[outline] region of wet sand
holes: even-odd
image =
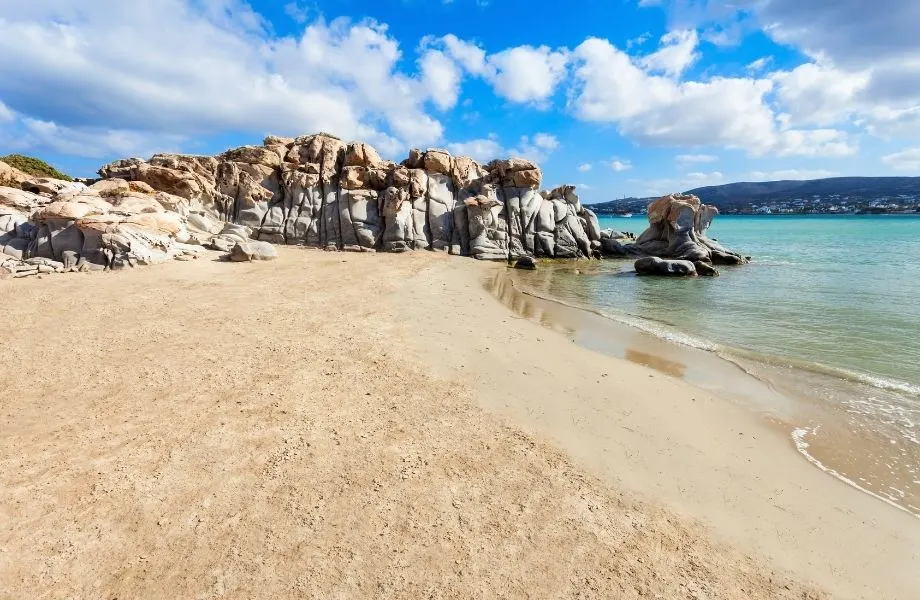
[[[749,408],[775,424],[797,447],[803,457],[825,472],[878,499],[920,518],[920,446],[915,439],[905,439],[897,427],[899,419],[916,419],[898,412],[887,416],[878,410],[885,391],[791,364],[774,364],[737,352],[731,356],[702,347],[675,342],[622,322],[587,307],[569,305],[546,295],[554,268],[572,271],[575,265],[564,263],[559,265],[545,265],[542,273],[499,271],[485,281],[485,287],[512,310],[564,333],[573,342],[596,351],[643,365],[709,390],[726,400]],[[588,266],[580,265],[585,277],[593,277]],[[571,283],[579,280],[568,275]]]
[[[564,336],[512,313],[481,285],[501,267],[437,254],[356,255],[281,248],[278,262],[234,264],[203,260],[119,272],[0,282],[5,321],[0,414],[0,597],[373,597],[822,598],[913,598],[918,584],[918,530],[910,518],[825,476],[800,460],[791,445],[738,407],[671,375],[576,346]],[[656,353],[638,347],[635,357],[654,362]]]

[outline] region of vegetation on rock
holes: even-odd
[[[72,181],[72,178],[56,169],[42,160],[32,157],[16,154],[11,154],[6,156],[0,157],[0,161],[7,163],[8,165],[25,173],[37,177],[46,177],[68,181]]]

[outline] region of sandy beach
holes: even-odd
[[[916,598],[920,593],[920,521],[820,472],[798,455],[786,432],[729,399],[655,369],[579,347],[562,332],[540,325],[540,310],[512,312],[485,288],[505,267],[428,252],[401,255],[332,253],[281,247],[277,262],[237,264],[218,262],[215,253],[200,260],[125,271],[0,282],[4,321],[0,411],[0,598],[167,597],[200,598],[404,597],[409,598]]]

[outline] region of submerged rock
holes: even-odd
[[[514,269],[531,270],[537,270],[537,263],[533,258],[528,256],[524,256],[517,259],[514,265]]]
[[[655,257],[645,257],[637,260],[634,265],[636,272],[642,275],[688,276],[693,276],[697,275],[697,271],[693,262],[685,260],[668,260]]]
[[[703,276],[719,276],[719,272],[709,263],[700,261],[693,262],[695,268],[698,275]]]

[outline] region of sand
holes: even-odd
[[[560,334],[513,314],[481,286],[500,267],[430,253],[359,255],[281,248],[278,262],[234,265],[207,259],[114,273],[56,276],[26,281],[0,281],[4,321],[0,408],[0,598],[504,597],[657,598],[911,598],[917,596],[917,522],[809,467],[784,437],[740,408],[677,379],[580,348]]]

